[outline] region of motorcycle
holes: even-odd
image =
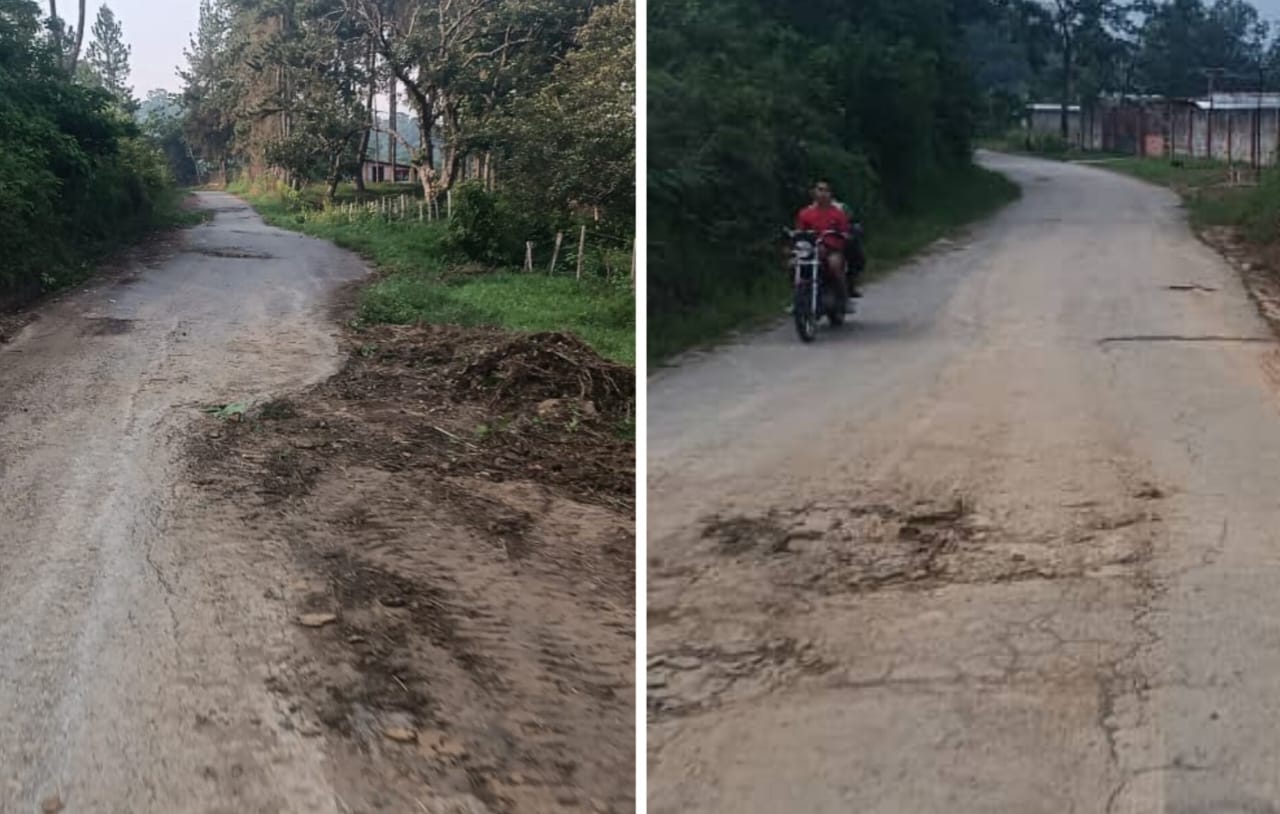
[[[792,312],[797,332],[802,342],[810,343],[816,338],[818,325],[824,315],[833,327],[841,327],[850,309],[846,279],[832,279],[825,261],[825,252],[822,248],[822,238],[841,233],[831,230],[818,233],[813,231],[788,229],[784,232],[791,242],[791,261],[794,291]]]

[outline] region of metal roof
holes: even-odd
[[[1280,108],[1280,93],[1215,93],[1212,97],[1212,105],[1209,98],[1194,99],[1194,103],[1198,109],[1207,110],[1211,107],[1216,110],[1252,110],[1260,107],[1264,109],[1275,109]]]

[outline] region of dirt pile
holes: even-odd
[[[299,580],[281,595],[292,619],[326,619],[320,627],[298,625],[313,645],[274,675],[271,688],[291,701],[297,730],[329,735],[346,765],[353,799],[383,798],[385,810],[546,811],[632,811],[634,759],[634,442],[630,434],[635,375],[561,333],[518,336],[486,329],[382,326],[350,334],[351,354],[339,374],[309,391],[242,411],[215,410],[196,449],[196,479],[206,488],[240,503],[250,533],[288,540],[299,564]]]

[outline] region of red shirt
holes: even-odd
[[[851,231],[851,223],[843,209],[833,204],[823,207],[813,204],[799,211],[796,218],[796,229],[816,232],[820,234],[824,231],[831,230],[838,231],[840,235],[829,235],[823,238],[823,243],[829,250],[840,251],[844,249],[846,240],[844,235]]]

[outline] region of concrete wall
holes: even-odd
[[[1046,111],[1037,110],[1031,112],[1029,118],[1029,128],[1032,133],[1044,135],[1061,135],[1061,115],[1059,110]],[[1078,142],[1080,133],[1080,113],[1076,111],[1069,111],[1068,119],[1069,140],[1074,143]]]
[[[1102,121],[1093,111],[1087,110],[1082,113],[1074,110],[1068,112],[1069,143],[1088,149],[1099,149],[1102,141]],[[1061,111],[1056,110],[1037,110],[1030,113],[1028,119],[1029,130],[1034,134],[1059,136],[1061,132]]]
[[[1259,114],[1254,110],[1215,110],[1212,115],[1212,129],[1209,111],[1182,105],[1175,110],[1171,118],[1171,137],[1173,153],[1178,156],[1205,158],[1210,156],[1210,138],[1212,134],[1212,157],[1218,160],[1249,164],[1253,158],[1255,117]],[[1261,162],[1265,165],[1275,165],[1277,157],[1277,148],[1280,143],[1280,109],[1261,110]]]

